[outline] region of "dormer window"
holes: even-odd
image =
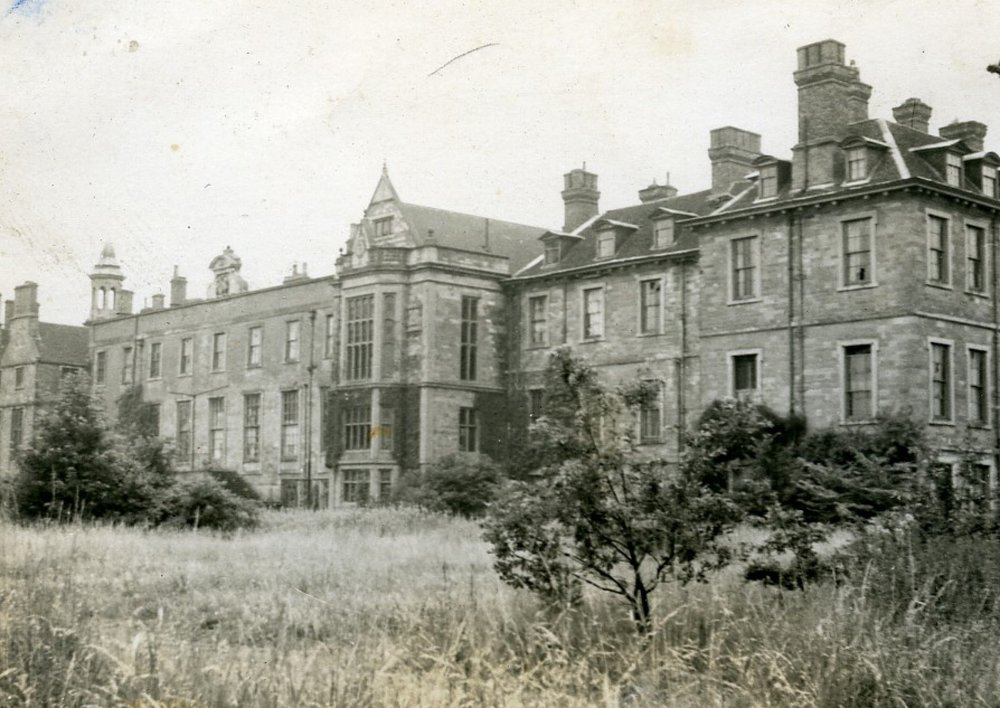
[[[613,231],[598,233],[597,248],[597,257],[602,258],[608,258],[613,256],[615,252],[615,245],[616,237]]]
[[[760,168],[760,198],[764,199],[776,197],[778,189],[778,166],[775,164]]]
[[[374,220],[374,226],[375,236],[378,237],[389,236],[392,232],[392,227],[393,219],[390,215],[389,217],[379,218]]]
[[[560,259],[560,244],[558,240],[552,240],[545,243],[544,248],[544,265],[550,265],[558,263]]]
[[[982,169],[982,190],[985,195],[991,198],[997,198],[997,168],[989,165],[984,165]]]
[[[851,182],[863,180],[867,177],[867,169],[866,148],[862,147],[849,148],[846,152],[847,176],[847,181]]]
[[[660,220],[654,222],[654,231],[653,248],[659,249],[668,247],[675,242],[675,229],[674,220],[669,218]]]
[[[962,187],[963,167],[961,156],[955,153],[946,153],[946,180],[949,185],[958,187]]]

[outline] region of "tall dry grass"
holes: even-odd
[[[671,588],[660,596],[656,633],[639,642],[623,609],[601,597],[590,597],[579,611],[557,615],[498,581],[475,524],[409,510],[368,510],[268,514],[262,531],[228,538],[201,532],[153,532],[100,526],[22,527],[0,523],[0,705],[29,706],[937,706],[996,705],[1000,691],[1000,652],[994,647],[1000,626],[990,606],[974,621],[941,618],[932,612],[938,585],[910,584],[910,614],[889,608],[865,573],[842,583],[791,593],[742,584],[731,576],[710,586]]]

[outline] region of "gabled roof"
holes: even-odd
[[[45,363],[85,366],[89,358],[89,331],[87,327],[39,322],[39,361]]]
[[[539,238],[547,231],[542,228],[441,209],[398,202],[404,219],[410,227],[410,232],[416,246],[434,244],[464,250],[505,256],[510,259],[510,272],[514,273],[543,251]],[[433,230],[433,238],[428,237]]]
[[[607,266],[626,259],[664,255],[697,249],[697,241],[693,234],[685,231],[678,231],[680,238],[675,244],[663,249],[652,249],[655,217],[662,218],[664,210],[689,218],[710,213],[713,207],[709,201],[711,190],[703,191],[659,200],[654,204],[642,204],[610,210],[591,220],[587,226],[579,231],[580,241],[565,246],[559,262],[551,265],[543,265],[541,259],[517,273],[518,278],[544,274],[546,275],[593,265]],[[622,239],[613,258],[597,258],[596,241],[601,225],[609,222],[629,226],[629,233]]]

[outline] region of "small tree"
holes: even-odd
[[[722,538],[738,518],[737,510],[724,493],[713,491],[695,476],[679,474],[660,461],[641,461],[633,449],[634,411],[653,391],[639,382],[613,391],[601,385],[594,370],[573,357],[565,347],[553,353],[548,364],[545,413],[530,431],[531,456],[539,462],[530,479],[506,484],[484,522],[485,537],[492,545],[496,570],[507,583],[533,591],[565,605],[579,599],[581,582],[617,596],[627,603],[639,631],[650,630],[654,590],[665,581],[688,582],[728,563],[732,553]]]
[[[123,439],[110,430],[99,406],[90,393],[87,376],[74,372],[63,379],[61,393],[53,408],[39,419],[33,441],[19,456],[15,494],[18,511],[25,517],[55,517],[102,518],[130,522],[142,520],[149,506],[170,481],[164,470],[146,466],[140,459],[130,453]]]
[[[257,504],[228,490],[224,483],[215,479],[180,481],[173,475],[169,452],[137,413],[149,409],[142,404],[136,388],[126,393],[119,402],[119,421],[115,430],[110,427],[99,405],[90,392],[88,379],[83,375],[73,374],[64,379],[59,400],[39,421],[33,441],[21,454],[14,493],[18,510],[23,518],[98,519],[129,523],[199,526],[229,531],[257,525]]]

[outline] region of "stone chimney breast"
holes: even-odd
[[[971,121],[954,122],[946,126],[941,127],[939,131],[939,135],[946,140],[952,140],[956,139],[961,140],[974,152],[979,152],[984,149],[985,139],[988,129],[986,125],[980,122]]]
[[[727,126],[710,130],[710,146],[708,152],[712,168],[712,195],[720,195],[728,193],[733,183],[744,180],[747,174],[753,171],[753,163],[760,155],[761,135],[731,126]]]
[[[920,99],[915,97],[911,97],[898,106],[892,109],[893,117],[894,121],[899,124],[924,133],[929,133],[929,123],[932,113],[932,108]]]
[[[173,276],[170,281],[171,289],[171,294],[170,303],[171,307],[182,305],[186,302],[186,289],[187,281],[184,277],[179,275],[179,271],[177,266],[175,266]]]
[[[37,318],[39,313],[39,308],[37,300],[37,295],[38,285],[33,282],[29,281],[15,288],[15,293],[13,313],[13,317],[32,317]]]
[[[563,230],[567,232],[571,232],[586,221],[599,213],[599,201],[600,193],[597,188],[597,175],[587,171],[585,163],[583,167],[572,170],[564,175],[564,189],[561,194],[564,202],[565,214]]]
[[[669,184],[659,185],[654,181],[647,187],[640,190],[638,194],[641,203],[645,204],[651,202],[676,196],[678,192],[677,188]]]

